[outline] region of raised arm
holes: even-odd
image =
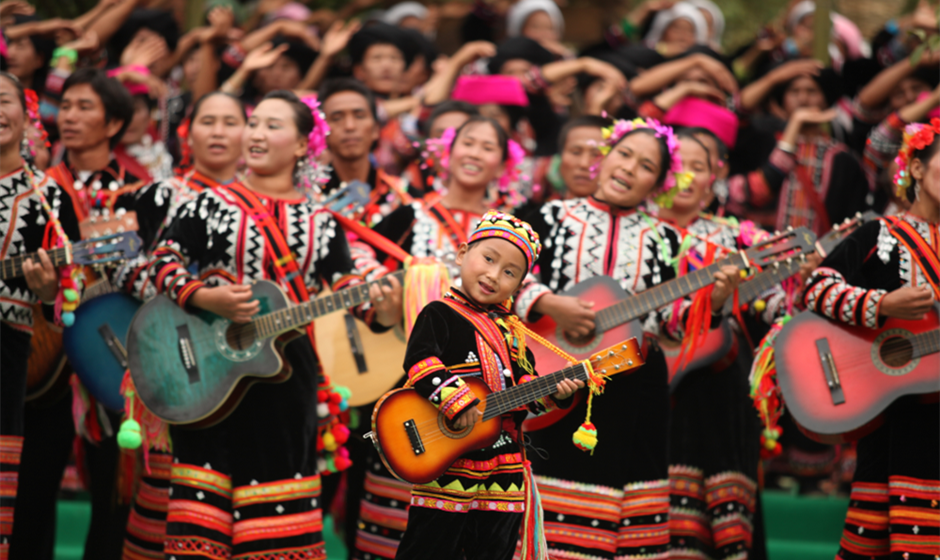
[[[887,102],[899,82],[913,74],[919,68],[937,67],[940,63],[940,52],[925,52],[918,64],[913,64],[910,57],[903,59],[881,72],[864,87],[858,94],[858,102],[863,108],[871,110],[880,108]]]
[[[478,59],[495,56],[496,46],[487,41],[475,41],[466,44],[449,59],[444,70],[434,75],[425,86],[424,105],[433,106],[447,100],[453,87],[463,68]]]
[[[741,90],[740,97],[741,109],[745,112],[751,112],[758,107],[776,86],[803,75],[817,75],[822,68],[822,64],[814,60],[796,60],[780,66]]]

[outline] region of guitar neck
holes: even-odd
[[[586,368],[583,364],[579,363],[545,376],[539,376],[531,381],[514,386],[487,396],[485,410],[483,417],[484,421],[501,415],[556,392],[558,383],[564,379],[569,379],[586,381],[588,377]]]
[[[918,358],[935,353],[940,352],[940,329],[934,329],[934,330],[923,332],[917,335],[912,336],[908,339],[911,343],[913,347],[913,353],[912,358]]]
[[[794,260],[789,262],[785,262],[773,267],[758,274],[750,280],[741,284],[739,288],[739,301],[742,303],[748,303],[754,301],[763,293],[769,289],[798,273],[800,266],[800,261]]]
[[[0,262],[0,279],[6,280],[7,279],[23,276],[23,264],[27,259],[31,259],[35,265],[40,262],[38,254],[34,252],[5,259]],[[47,253],[54,267],[57,267],[70,264],[68,253],[65,247],[61,247],[47,251]]]
[[[620,325],[641,317],[672,302],[714,283],[714,273],[718,271],[721,266],[728,265],[744,267],[748,264],[742,253],[733,253],[728,258],[691,273],[658,285],[643,292],[625,299],[618,303],[596,313],[595,322],[596,332],[601,333]]]
[[[271,338],[307,325],[319,317],[337,311],[341,311],[361,304],[369,300],[369,290],[371,286],[386,283],[389,276],[394,276],[402,284],[405,271],[400,270],[372,282],[362,284],[341,290],[333,294],[315,299],[302,304],[290,306],[261,316],[251,321],[259,338]]]

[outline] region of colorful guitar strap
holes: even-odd
[[[940,259],[930,243],[922,237],[918,231],[909,223],[901,218],[893,216],[882,218],[891,226],[889,230],[896,239],[905,246],[920,269],[933,290],[935,299],[940,299]]]
[[[233,183],[228,185],[220,186],[216,190],[231,194],[231,199],[251,218],[265,239],[265,251],[274,271],[277,282],[287,292],[289,297],[295,304],[308,301],[309,295],[295,258],[281,230],[276,221],[254,193],[239,183]],[[312,343],[314,341],[313,322],[306,327]]]
[[[483,312],[472,308],[462,302],[450,297],[445,297],[442,301],[453,309],[473,326],[475,335],[480,362],[484,380],[492,390],[497,391],[505,388],[505,382],[500,365],[504,368],[511,368],[511,360],[505,336],[498,326]],[[500,360],[497,364],[497,355]]]

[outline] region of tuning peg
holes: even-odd
[[[800,254],[799,256],[799,260],[802,262],[806,262],[806,255],[804,254]]]
[[[793,226],[791,225],[792,226],[787,226],[786,231],[789,232],[793,231]]]
[[[788,257],[786,260],[787,264],[792,264],[793,260],[792,257]]]

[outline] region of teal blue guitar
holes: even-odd
[[[359,305],[369,299],[369,287],[388,278],[352,287],[297,305],[292,305],[282,290],[274,283],[263,280],[252,284],[253,298],[260,303],[260,313],[250,323],[234,323],[206,310],[186,311],[165,295],[158,296],[142,306],[130,324],[127,339],[129,369],[140,399],[150,411],[170,424],[194,424],[199,427],[209,426],[225,418],[240,401],[251,384],[258,382],[278,382],[286,380],[291,373],[280,352],[282,344],[297,335],[297,331],[321,316]],[[392,274],[401,282],[405,271],[399,271]]]
[[[368,299],[368,283],[292,307],[287,297],[275,283],[259,280],[251,288],[260,305],[259,315],[249,323],[235,324],[208,311],[188,312],[162,294],[142,306],[131,321],[126,337],[127,363],[139,397],[148,409],[166,422],[204,427],[221,421],[235,408],[251,384],[258,382],[279,382],[288,379],[290,372],[280,354],[280,346],[295,335],[297,330],[322,315],[359,305]],[[321,201],[324,206],[338,213],[353,213],[370,199],[370,186],[360,181],[351,181],[331,196]]]
[[[74,325],[64,331],[63,342],[66,354],[72,367],[90,393],[100,402],[110,409],[119,411],[124,409],[124,397],[119,390],[125,373],[128,367],[126,339],[129,326],[141,304],[139,300],[127,294],[116,292],[106,280],[92,285],[83,296],[83,301],[76,311]],[[370,187],[361,181],[352,181],[321,203],[337,213],[354,211],[369,201]],[[140,242],[135,233],[134,238],[140,247]]]

